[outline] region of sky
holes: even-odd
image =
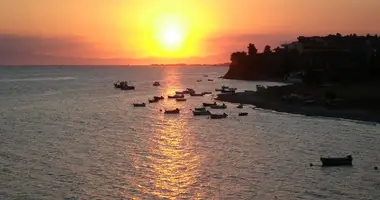
[[[302,35],[308,36],[333,34],[337,33],[380,34],[380,0],[273,0],[269,1],[257,0],[97,0],[0,0],[0,65],[48,65],[52,64],[77,65],[116,65],[166,63],[220,63],[229,62],[231,52],[246,50],[247,43],[255,43],[261,50],[267,43],[273,47],[283,43],[295,40],[297,36]]]

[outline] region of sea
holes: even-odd
[[[380,126],[374,123],[332,118],[313,117],[263,110],[247,104],[243,109],[236,109],[237,104],[226,103],[227,110],[213,110],[214,113],[228,113],[227,119],[210,119],[206,116],[193,116],[191,109],[198,107],[204,102],[213,102],[216,94],[215,89],[225,85],[244,90],[255,90],[257,84],[266,86],[277,85],[282,83],[227,80],[219,78],[228,71],[228,67],[198,67],[194,66],[178,67],[58,66],[0,67],[0,200],[75,200],[168,199],[222,199],[295,200],[299,199],[314,200],[326,199],[331,200],[380,200],[380,170],[374,170],[375,165],[380,167]],[[145,108],[132,107],[133,103],[146,102],[154,96],[168,96],[191,87],[198,92],[214,92],[203,97],[187,97],[186,103],[166,99],[158,103],[147,104]],[[345,156],[349,154],[354,158],[352,167],[321,167],[320,156]],[[113,87],[113,82],[126,80],[137,88],[133,91],[122,91]],[[164,109],[181,109],[180,115],[164,115]],[[249,116],[239,117],[238,112],[247,112]],[[162,86],[154,87],[152,83],[158,80]]]

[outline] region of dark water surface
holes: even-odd
[[[0,67],[0,200],[17,199],[110,199],[228,199],[309,199],[380,199],[380,171],[372,170],[375,165],[380,166],[380,127],[354,121],[309,117],[248,108],[242,109],[250,114],[246,117],[237,117],[239,110],[231,103],[225,112],[230,115],[227,119],[211,120],[206,117],[193,117],[190,109],[204,102],[212,102],[212,96],[198,97],[189,97],[187,103],[168,100],[142,108],[133,108],[132,103],[146,100],[154,95],[166,95],[190,87],[200,92],[211,91],[224,84],[243,89],[254,89],[256,84],[274,84],[217,79],[228,70],[223,67],[169,67],[164,68],[142,67]],[[318,163],[321,155],[342,155],[353,154],[355,166],[336,168],[309,167],[309,162]],[[122,91],[112,88],[114,80],[131,80],[136,87],[136,91]],[[161,113],[160,108],[181,108],[181,115],[168,116]],[[161,81],[161,87],[152,87],[153,81]],[[209,83],[204,74],[216,80]],[[205,80],[198,84],[197,79]]]

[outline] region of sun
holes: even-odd
[[[182,47],[184,40],[184,35],[183,31],[180,26],[179,26],[175,24],[169,24],[161,28],[158,39],[161,46],[164,50],[173,51],[178,50]]]

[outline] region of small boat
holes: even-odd
[[[224,89],[229,89],[231,87],[223,85],[222,86],[221,88]]]
[[[225,113],[221,114],[211,114],[210,117],[212,119],[219,119],[226,118],[228,115]]]
[[[133,103],[133,106],[136,107],[144,107],[147,105],[144,103]]]
[[[244,92],[255,92],[252,90],[244,90]]]
[[[219,91],[220,92],[224,90],[222,89],[215,89],[215,91]]]
[[[333,158],[327,157],[328,158],[321,157],[320,159],[322,163],[322,166],[344,166],[344,165],[348,166],[352,166],[352,161],[353,159],[351,155],[349,155],[345,157],[337,157]]]
[[[203,103],[204,108],[205,107],[209,107],[214,105],[218,105],[217,104],[216,102],[212,103]]]
[[[154,96],[153,98],[156,100],[164,100],[164,97],[162,96]]]
[[[210,94],[212,94],[212,92],[202,92],[203,95]]]
[[[202,80],[197,80],[197,82],[202,82]]]
[[[160,83],[156,81],[156,82],[153,83],[153,86],[160,86]]]
[[[173,96],[169,96],[167,97],[173,99],[180,98],[184,98],[184,95],[183,94],[179,95],[177,94]]]
[[[211,105],[210,107],[213,109],[226,109],[227,107],[224,103],[221,105]]]
[[[198,93],[200,94],[196,93],[190,93],[190,96],[204,96],[204,94],[202,93]]]
[[[182,92],[176,91],[175,93],[178,95],[184,95],[185,94],[182,90]]]
[[[208,79],[208,81],[215,81],[212,79]]]
[[[220,92],[223,93],[235,93],[235,90],[228,89],[224,89]]]
[[[160,100],[157,99],[148,99],[149,103],[156,103]]]
[[[204,77],[208,77],[208,75],[204,75]]]
[[[135,87],[134,86],[130,86],[126,85],[128,86],[121,86],[121,88],[119,89],[124,90],[135,90]]]
[[[196,116],[200,116],[211,115],[211,113],[209,111],[205,110],[201,111],[193,111],[193,115]]]
[[[243,113],[239,113],[239,116],[247,116],[249,114],[246,112],[241,112]]]
[[[168,114],[179,114],[180,112],[181,111],[177,108],[173,110],[165,110],[165,112],[163,113]]]
[[[182,98],[176,98],[176,101],[182,101],[180,102],[185,101],[188,99]]]
[[[200,107],[198,108],[194,108],[195,111],[206,111],[206,108],[204,107]]]
[[[241,104],[237,106],[237,108],[242,109],[243,108],[243,104]]]

